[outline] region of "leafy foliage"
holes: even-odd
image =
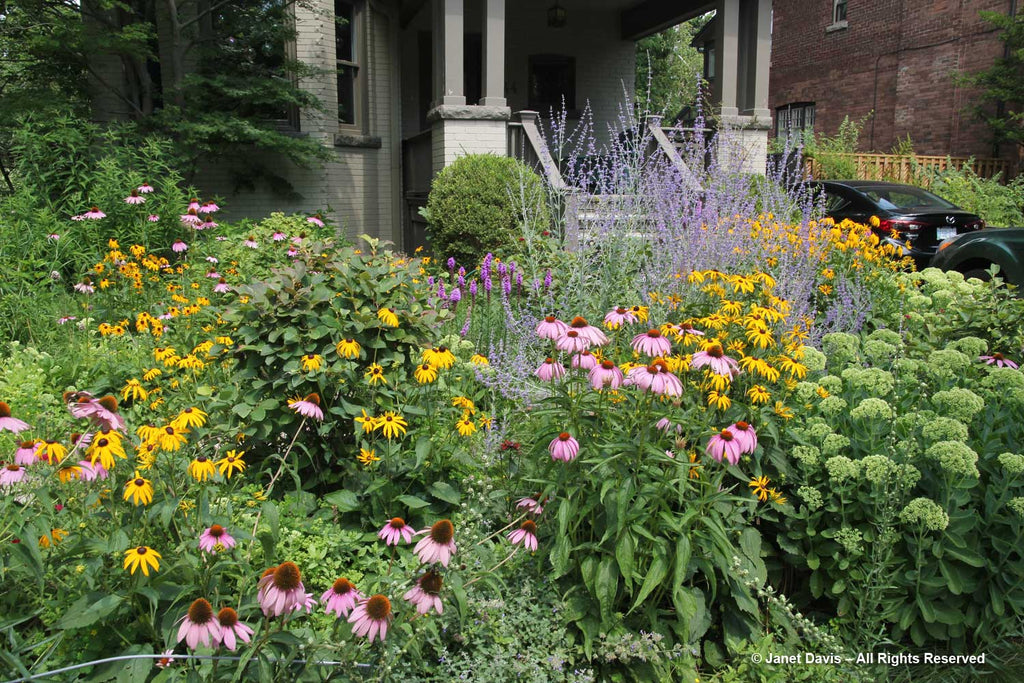
[[[998,12],[985,11],[979,14],[1001,32],[1000,38],[1005,44],[1005,54],[988,68],[978,73],[963,77],[964,81],[979,88],[981,92],[974,110],[975,114],[988,124],[996,140],[1015,144],[1020,148],[1024,143],[1024,111],[1020,108],[1024,100],[1024,15],[1018,13],[1012,17]]]

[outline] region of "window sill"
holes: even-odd
[[[380,136],[367,135],[355,133],[342,132],[334,133],[333,143],[335,147],[346,147],[361,148],[378,149],[382,147],[382,140]]]
[[[826,27],[825,31],[827,34],[836,32],[842,30],[848,29],[848,22],[845,20],[843,20]]]

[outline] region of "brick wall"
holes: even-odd
[[[874,112],[861,133],[861,150],[886,152],[909,133],[917,153],[988,157],[992,155],[991,137],[985,125],[975,120],[965,108],[972,103],[972,91],[956,82],[955,74],[975,72],[992,64],[1001,55],[1003,47],[995,30],[977,14],[982,10],[1007,13],[1009,2],[1003,0],[848,0],[847,28],[830,31],[832,0],[774,0],[769,100],[771,109],[794,102],[815,102],[815,132],[833,135],[846,115],[855,120]]]

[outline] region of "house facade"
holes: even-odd
[[[918,154],[1010,158],[1017,153],[1011,146],[994,147],[989,128],[968,111],[976,92],[958,81],[957,75],[982,71],[1003,55],[1004,46],[996,29],[979,15],[980,10],[1009,14],[1018,3],[1007,0],[915,0],[774,0],[770,90],[774,137],[784,137],[795,131],[812,130],[820,134],[835,135],[845,115],[856,121],[867,117],[859,141],[862,151],[888,152],[909,135]]]

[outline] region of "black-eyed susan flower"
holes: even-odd
[[[434,382],[437,378],[438,374],[436,368],[427,363],[423,363],[418,365],[414,373],[414,377],[419,384],[426,384]]]
[[[471,414],[475,414],[476,410],[475,405],[472,400],[464,396],[454,396],[451,401],[453,407],[458,407]]]
[[[318,354],[309,354],[301,356],[301,364],[304,372],[313,372],[321,369],[323,362],[323,358]]]
[[[186,408],[170,423],[172,427],[180,431],[186,431],[191,428],[205,425],[208,415],[200,409],[193,407]]]
[[[481,429],[489,430],[492,428],[494,419],[493,416],[481,415],[478,422]]]
[[[56,545],[69,535],[69,532],[60,528],[53,528],[49,534],[43,534],[39,539],[39,548],[47,548],[52,545]]]
[[[54,440],[46,440],[37,443],[35,452],[37,459],[53,464],[57,463],[63,460],[68,451],[66,446]]]
[[[489,359],[485,356],[481,354],[477,353],[472,355],[470,359],[470,364],[481,365],[489,365]]]
[[[779,357],[778,362],[780,368],[791,375],[789,377],[802,379],[806,377],[807,373],[807,367],[788,356],[783,355]]]
[[[369,416],[363,408],[361,417],[354,418],[356,423],[360,425],[363,434],[370,433],[377,429],[378,427],[379,418],[373,416]]]
[[[780,505],[784,505],[788,499],[775,489],[771,488],[768,493],[773,503]]]
[[[770,494],[768,486],[770,482],[769,478],[765,476],[760,476],[752,479],[748,485],[752,489],[751,493],[757,497],[760,501],[764,502],[768,500]]]
[[[58,469],[57,474],[59,479],[63,484],[81,479],[82,467],[76,466],[69,466]]]
[[[425,349],[422,353],[423,362],[440,369],[450,369],[454,364],[456,359],[453,353],[445,346],[437,346],[439,347]]]
[[[357,460],[363,465],[368,466],[374,462],[381,460],[375,453],[375,450],[371,449],[361,448]]]
[[[387,384],[387,380],[384,375],[384,371],[382,366],[376,363],[372,363],[367,370],[365,374],[366,379],[371,386],[381,383]]]
[[[732,402],[728,395],[715,390],[713,390],[708,393],[707,400],[708,405],[723,411],[727,410],[732,404]]]
[[[141,568],[144,575],[148,577],[151,567],[154,572],[159,571],[159,561],[162,557],[160,553],[147,546],[139,546],[125,551],[125,556],[123,568],[129,571],[133,575],[137,569]]]
[[[216,469],[214,462],[205,456],[200,455],[193,459],[188,466],[188,473],[195,479],[200,482],[204,482],[215,473]]]
[[[152,424],[146,424],[137,428],[136,432],[143,442],[154,442],[158,440],[162,429]]]
[[[785,419],[791,419],[794,415],[793,411],[784,405],[784,403],[780,401],[776,401],[774,406],[773,411],[776,415]]]
[[[143,376],[143,381],[149,382],[162,375],[162,370],[158,368],[150,368],[145,370]]]
[[[115,456],[125,459],[127,456],[119,440],[106,436],[102,436],[98,435],[92,442],[86,453],[91,465],[95,465],[98,459],[103,468],[110,471],[115,465]]]
[[[205,367],[205,363],[196,356],[192,354],[189,354],[178,359],[175,364],[180,369],[184,369],[196,371],[202,371]]]
[[[162,362],[168,358],[177,356],[176,350],[172,347],[156,347],[153,352],[155,360]]]
[[[141,504],[146,505],[152,502],[153,496],[153,488],[151,482],[143,477],[136,471],[133,478],[126,483],[123,495],[125,501],[131,500],[137,506]]]
[[[393,309],[386,307],[378,309],[377,318],[385,325],[391,327],[398,327],[399,321],[396,313]]]
[[[408,424],[404,417],[392,411],[386,411],[384,415],[377,418],[375,429],[380,429],[386,438],[391,439],[397,438],[406,434]]]
[[[349,339],[344,339],[336,344],[335,349],[338,355],[344,358],[352,359],[360,357],[361,348],[360,344],[354,339],[348,338]]]
[[[228,450],[224,458],[216,462],[216,464],[221,475],[229,480],[235,471],[242,472],[245,470],[246,464],[243,459],[244,451],[239,452],[234,450]]]
[[[177,429],[170,425],[160,429],[159,436],[156,441],[161,450],[171,452],[179,450],[187,441],[185,435],[186,431]]]
[[[469,436],[478,431],[475,424],[467,412],[456,424],[456,428],[461,436]]]

